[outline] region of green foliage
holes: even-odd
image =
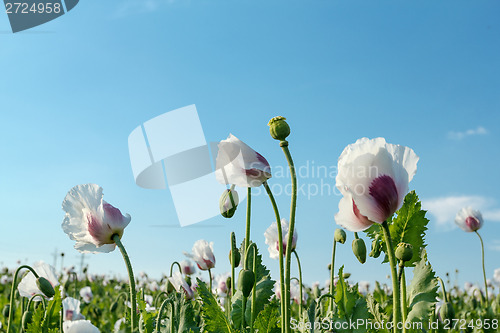
[[[413,278],[408,288],[407,295],[409,309],[407,319],[407,321],[413,322],[418,321],[427,320],[430,314],[433,310],[433,305],[436,301],[437,296],[438,284],[435,274],[431,266],[427,261],[427,256],[425,250],[422,253],[422,259],[418,262],[413,271]]]
[[[396,216],[391,218],[388,223],[394,249],[400,242],[410,243],[413,247],[413,258],[409,261],[405,262],[405,267],[410,267],[414,266],[416,262],[420,261],[420,253],[426,246],[424,240],[429,220],[425,217],[426,211],[421,209],[421,204],[415,191],[412,191],[406,195],[402,208],[396,212]],[[387,253],[385,242],[383,242],[383,233],[379,224],[375,224],[366,230],[367,235],[373,240],[378,242],[384,252]],[[388,257],[386,256],[383,262],[388,262]]]
[[[258,315],[254,323],[254,327],[258,333],[280,333],[280,328],[278,327],[280,315],[279,312],[279,304],[275,301],[266,305],[262,311]]]
[[[228,319],[222,311],[212,293],[208,289],[205,283],[199,279],[197,279],[198,286],[197,290],[202,301],[202,306],[203,332],[216,333],[229,333],[233,332],[233,331]]]
[[[359,294],[357,285],[350,287],[343,278],[343,265],[339,270],[339,279],[335,289],[335,302],[337,306],[337,312],[334,316],[334,321],[349,322],[356,322],[361,319],[361,320],[365,320],[371,317],[368,311],[366,300]],[[345,330],[341,332],[358,333],[363,333],[367,331],[363,325],[359,325],[353,329],[349,328]]]

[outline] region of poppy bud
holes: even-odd
[[[238,249],[234,250],[236,251],[230,250],[229,255],[229,261],[232,266],[232,258],[234,252],[234,266],[237,267],[239,266],[241,258],[241,255]]]
[[[32,319],[33,315],[32,312],[28,310],[29,311],[25,311],[22,317],[22,322],[21,320],[23,330],[27,332],[28,326],[32,321]]]
[[[445,302],[441,307],[439,311],[439,315],[440,315],[442,321],[448,320],[450,321],[454,319],[455,315],[453,307],[451,303],[452,302]]]
[[[404,262],[411,260],[413,256],[413,247],[411,244],[405,243],[399,243],[396,249],[395,254],[396,258]]]
[[[371,251],[369,254],[370,257],[377,258],[380,256],[382,248],[382,245],[380,241],[380,237],[378,234],[375,239],[372,242]]]
[[[221,215],[226,218],[231,218],[234,214],[239,203],[239,199],[238,194],[235,190],[227,189],[222,194],[219,202],[220,210]]]
[[[228,289],[228,293],[232,292],[231,291],[231,284],[232,280],[230,275],[226,280],[226,285]]]
[[[185,279],[187,284],[191,287],[191,277],[190,276],[186,276],[186,278]]]
[[[346,240],[346,234],[344,230],[339,228],[337,228],[334,233],[334,240],[339,243],[344,244]]]
[[[289,136],[290,132],[290,128],[286,121],[285,122],[286,118],[281,116],[278,116],[273,118],[269,121],[268,125],[270,128],[270,133],[273,138],[277,140],[283,141],[284,140]]]
[[[343,277],[344,279],[348,279],[351,275],[351,273],[343,273]]]
[[[3,309],[2,314],[5,318],[8,318],[10,313],[10,305],[8,304],[6,304]]]
[[[112,303],[110,307],[110,312],[115,312],[117,310],[118,304],[116,301]]]
[[[174,287],[172,283],[169,281],[171,280],[167,280],[167,293],[171,293],[174,289]]]
[[[366,260],[366,247],[364,242],[363,239],[359,238],[358,239],[354,239],[352,243],[352,248],[353,252],[359,261],[360,263],[364,264]]]
[[[250,294],[253,288],[255,280],[255,276],[253,272],[253,271],[244,269],[240,271],[238,281],[238,289],[242,291],[244,297],[248,297]]]
[[[49,281],[45,278],[43,277],[39,277],[36,281],[37,286],[38,288],[46,297],[51,298],[55,295],[55,291],[53,287]]]

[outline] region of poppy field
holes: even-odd
[[[468,205],[456,213],[455,223],[464,231],[476,236],[483,255],[477,259],[482,265],[482,286],[467,285],[463,288],[451,283],[448,276],[438,276],[427,256],[426,232],[430,221],[411,182],[417,171],[418,155],[411,148],[386,142],[384,138],[362,138],[346,147],[338,159],[338,172],[335,185],[342,195],[335,217],[337,228],[331,236],[333,243],[320,245],[331,252],[330,277],[326,286],[303,283],[301,262],[311,258],[299,258],[296,220],[297,200],[297,179],[293,157],[293,133],[285,117],[274,117],[269,122],[270,141],[276,143],[276,153],[281,154],[288,165],[292,191],[289,206],[279,208],[272,191],[273,172],[266,158],[233,135],[219,142],[215,178],[228,188],[221,194],[219,209],[224,218],[231,219],[237,210],[246,210],[245,234],[229,233],[225,246],[228,257],[216,258],[211,240],[200,239],[194,243],[190,252],[166,268],[162,279],[152,279],[145,273],[137,274],[121,239],[132,219],[125,206],[118,208],[104,200],[103,188],[95,184],[83,184],[72,187],[62,201],[62,230],[74,243],[75,251],[105,256],[109,252],[120,251],[129,279],[121,280],[105,275],[78,274],[70,268],[58,273],[55,268],[43,262],[2,270],[0,277],[1,332],[58,332],[134,332],[161,333],[218,332],[222,333],[359,332],[407,333],[422,332],[500,332],[500,267],[490,280],[484,268],[484,245],[480,234],[484,221],[481,212]],[[368,260],[381,261],[390,277],[390,283],[376,282],[371,287],[364,283],[352,283],[341,257],[336,257],[336,249],[352,245],[352,253],[362,265]],[[274,212],[273,223],[265,230],[252,229],[252,188],[263,187]],[[231,272],[214,276],[212,270],[222,260],[229,260]],[[270,256],[279,274],[274,277],[263,263],[262,256]],[[264,233],[268,248],[258,248],[251,235]],[[240,203],[238,191],[246,190],[246,204]],[[297,277],[291,274],[291,266],[298,267]],[[202,278],[193,276],[200,271]]]

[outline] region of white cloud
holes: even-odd
[[[490,221],[500,222],[500,209],[494,199],[481,196],[452,196],[432,198],[422,201],[423,209],[427,210],[434,218],[430,220],[435,222],[438,229],[446,231],[456,228],[454,220],[457,213],[462,207],[470,206],[481,211],[485,220]]]
[[[466,137],[471,136],[480,135],[484,135],[488,134],[488,130],[481,126],[479,126],[475,129],[469,129],[465,131],[461,132],[457,131],[452,131],[448,132],[448,138],[454,140],[460,140]]]

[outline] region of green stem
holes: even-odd
[[[252,293],[251,311],[250,332],[253,333],[254,331],[253,324],[255,319],[255,315],[256,291],[256,285],[257,281],[255,276],[254,283]],[[257,254],[257,249],[256,245],[252,242],[253,248],[253,270],[254,274],[256,274],[257,266],[257,262],[256,258]]]
[[[242,327],[242,332],[245,332],[245,313],[246,309],[247,297],[246,298],[243,294],[242,299],[242,317],[241,321]]]
[[[290,272],[290,268],[292,244],[295,225],[295,217],[297,197],[297,181],[296,172],[292,158],[290,152],[288,148],[288,142],[285,140],[281,140],[280,145],[285,155],[288,163],[291,175],[292,188],[292,192],[290,210],[290,221],[288,233],[288,238],[287,242],[285,264],[286,262],[285,275],[286,273],[285,282],[285,287],[286,289],[284,294],[286,299],[286,311],[285,332],[287,333],[291,332],[290,327]]]
[[[284,296],[283,296],[285,288],[284,277],[283,247],[283,238],[282,231],[281,220],[278,208],[275,200],[271,190],[266,180],[263,184],[270,199],[275,214],[278,232],[278,241],[281,246],[278,246],[279,250],[279,257],[280,279],[280,288],[282,296],[280,300],[281,310],[281,332],[284,332],[285,314],[286,309]]]
[[[164,291],[162,291],[156,295],[153,302],[153,306],[156,307],[161,296],[163,296],[163,295],[168,297],[168,293]],[[117,302],[121,294],[117,297],[116,302]],[[126,297],[126,293],[124,293],[125,295]]]
[[[235,268],[236,264],[235,259],[235,254],[232,252],[235,251],[235,246],[234,248],[233,244],[236,244],[236,237],[234,232],[231,232],[230,238],[231,254],[231,287],[230,285],[231,291],[230,290],[231,296],[231,298],[228,298],[228,301],[229,313],[231,312],[231,308],[232,304],[231,299],[233,294],[234,296],[235,292]]]
[[[489,305],[488,292],[487,280],[486,277],[485,264],[484,245],[482,238],[478,232],[477,233],[477,229],[475,232],[478,236],[480,240],[481,244],[482,256],[482,263],[483,275],[485,287],[485,291],[486,307],[490,306]]]
[[[303,294],[302,275],[301,264],[297,253],[294,249],[293,252],[295,255],[297,262],[299,274],[299,283],[300,289],[299,295],[300,299],[299,304],[300,314],[299,318],[300,317],[302,316],[303,308]]]
[[[161,317],[164,310],[168,303],[172,303],[170,299],[167,299],[162,302],[162,303],[159,310],[156,321],[156,326],[155,331],[156,333],[160,333],[160,329],[161,325],[160,326],[161,321]],[[169,319],[172,321],[173,319],[174,318]]]
[[[335,261],[336,247],[336,243],[337,243],[334,239],[333,245],[332,258],[331,262],[330,281],[330,294],[333,295],[334,293],[334,269]],[[333,315],[334,308],[334,304],[333,300],[331,300],[330,305],[330,311],[332,314]]]
[[[244,253],[246,254],[247,249],[249,245],[250,239],[250,234],[251,214],[251,187],[247,187],[247,203],[246,220],[246,224],[245,243],[245,249]]]
[[[212,292],[212,277],[211,270],[209,267],[208,271],[209,277],[209,289],[211,294]]]
[[[400,303],[400,299],[399,284],[397,278],[396,264],[395,255],[394,249],[387,221],[384,221],[381,225],[383,232],[386,244],[388,258],[391,269],[392,282],[393,288],[393,317],[394,331],[395,333],[399,332],[397,325],[400,320],[400,314],[401,310]]]
[[[171,264],[170,271],[170,275],[168,276],[172,277],[172,276],[174,265],[178,265],[177,266],[181,274],[183,274],[181,266],[177,261],[175,261]]]
[[[34,275],[36,279],[38,279],[38,275],[34,270],[34,269],[27,265],[22,265],[16,270],[12,283],[10,298],[9,313],[7,329],[7,333],[10,333],[11,320],[12,320],[14,309],[14,301],[15,289],[17,278],[21,269],[29,269]]]
[[[403,329],[403,333],[406,333],[406,325],[404,325],[406,321],[407,315],[407,311],[406,290],[405,269],[403,261],[402,263],[401,261],[399,265],[398,280],[400,285],[401,295],[401,309],[402,317]]]
[[[31,296],[28,302],[27,306],[27,310],[29,310],[32,302],[34,301],[36,297],[40,297],[41,299],[42,305],[45,312],[46,310],[46,305],[45,296],[41,294],[36,294],[32,296]]]
[[[74,288],[74,296],[73,298],[77,299],[77,295],[78,295],[77,291],[78,277],[76,272],[70,272],[71,276],[73,276]]]
[[[138,326],[138,321],[136,308],[137,306],[136,294],[135,285],[135,280],[131,263],[128,255],[120,239],[119,235],[115,234],[112,238],[115,243],[121,252],[126,265],[129,277],[130,290],[131,310],[131,333],[135,333],[135,330]]]

